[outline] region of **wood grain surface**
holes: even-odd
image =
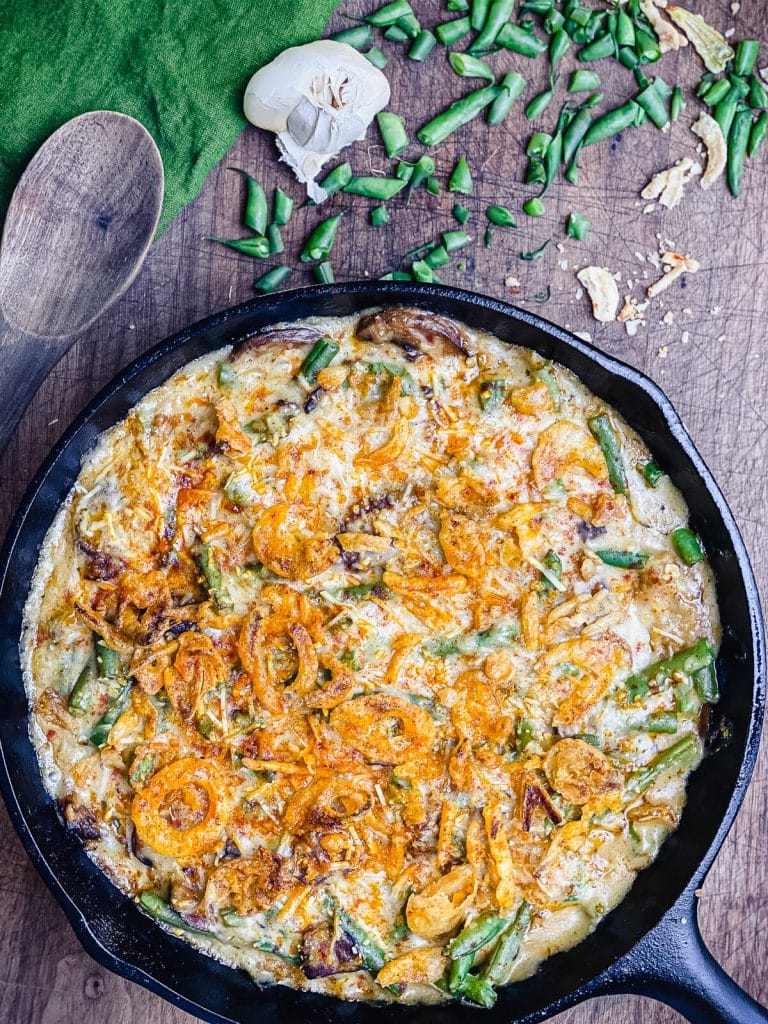
[[[463,255],[467,268],[440,270],[444,281],[507,299],[506,276],[522,282],[518,303],[574,330],[589,331],[597,345],[648,372],[670,396],[724,491],[745,536],[765,601],[768,582],[767,367],[765,350],[768,278],[765,157],[748,165],[741,200],[733,201],[722,182],[706,193],[693,184],[678,209],[644,214],[639,192],[652,174],[696,149],[687,126],[697,115],[691,102],[681,122],[662,135],[649,125],[585,152],[579,187],[558,184],[547,198],[547,215],[536,220],[520,215],[518,231],[495,229],[492,249],[483,247],[484,209],[492,201],[518,208],[527,191],[519,184],[523,163],[521,140],[529,129],[519,105],[504,126],[490,130],[481,121],[463,129],[434,153],[440,175],[447,174],[457,154],[468,155],[477,186],[466,204],[475,212],[470,224],[476,242]],[[167,335],[208,314],[252,297],[252,283],[264,266],[206,240],[209,235],[239,235],[243,181],[226,167],[247,167],[269,187],[279,184],[297,198],[301,193],[265,135],[249,128],[210,176],[201,194],[152,248],[141,273],[124,297],[81,337],[43,385],[0,463],[0,513],[3,528],[39,462],[85,402],[128,362]],[[102,970],[82,950],[50,893],[38,878],[0,806],[0,907],[0,1021],[7,1024],[182,1024],[193,1019],[150,993]],[[737,821],[705,885],[699,908],[704,937],[723,967],[756,998],[768,1003],[768,930],[762,924],[768,905],[768,855],[765,840],[768,811],[768,763],[763,755]],[[388,228],[368,228],[365,200],[336,196],[326,205],[329,212],[348,209],[333,256],[337,281],[377,276],[395,267],[404,251],[454,225],[450,213],[453,197],[432,198],[423,190],[393,201]],[[574,276],[577,269],[595,262],[621,274],[621,289],[639,297],[658,272],[644,259],[664,239],[701,261],[701,270],[657,298],[647,310],[647,324],[631,339],[620,324],[597,325]],[[412,129],[469,86],[451,74],[440,47],[424,65],[414,65],[392,44],[386,43],[394,109],[405,114]],[[674,1011],[641,997],[612,997],[592,1001],[558,1016],[559,1024],[585,1024],[609,1019],[614,1024],[660,1024],[681,1019]],[[764,36],[761,3],[745,0],[735,18],[724,0],[702,0],[696,7],[721,29],[735,26],[737,38]],[[374,130],[349,153],[356,173],[376,173],[388,166]],[[660,70],[667,81],[692,81],[702,70],[691,51],[667,55]],[[285,232],[288,262],[293,262],[316,211],[302,209]],[[606,94],[619,103],[632,92],[630,73],[600,66]],[[564,218],[574,208],[591,218],[593,226],[585,243],[564,240]],[[500,53],[491,59],[497,69],[516,67],[531,80],[530,95],[544,84],[526,58]],[[436,1],[414,4],[426,25],[446,18]],[[343,28],[364,5],[349,0],[332,22],[331,29]],[[541,260],[523,263],[518,254],[554,238]],[[294,273],[289,285],[310,282],[304,267]]]

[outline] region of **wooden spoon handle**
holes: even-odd
[[[68,346],[58,342],[36,338],[10,327],[0,318],[0,454],[6,448],[24,411],[49,372],[66,350]]]

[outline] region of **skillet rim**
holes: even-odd
[[[358,281],[328,286],[312,286],[259,297],[210,315],[149,348],[116,375],[90,401],[62,435],[34,475],[11,522],[0,555],[0,610],[5,600],[6,579],[16,551],[16,543],[44,483],[83,427],[87,427],[99,409],[153,364],[207,332],[233,327],[230,342],[253,336],[254,330],[237,335],[237,323],[255,310],[277,309],[265,323],[295,320],[313,313],[290,313],[292,303],[366,297],[369,306],[392,303],[424,304],[440,313],[450,302],[495,315],[510,324],[523,325],[572,350],[604,371],[643,393],[663,415],[664,427],[674,439],[717,509],[735,558],[749,616],[754,666],[751,710],[738,769],[723,816],[687,884],[629,946],[575,988],[536,1010],[514,1018],[522,1023],[541,1020],[591,996],[617,987],[605,979],[621,961],[630,959],[634,948],[661,925],[700,885],[719,850],[742,803],[757,758],[765,700],[765,637],[758,589],[741,534],[725,498],[667,396],[649,376],[536,314],[480,293],[452,287],[399,282]],[[164,983],[158,976],[113,951],[95,934],[76,897],[63,886],[41,849],[19,804],[4,750],[0,741],[0,787],[15,828],[31,860],[67,916],[77,936],[90,955],[108,969],[151,990],[176,1005],[215,1023],[227,1024],[239,1018],[224,1016]],[[307,1019],[320,1020],[350,1019],[350,1007],[364,1011],[359,1016],[380,1020],[416,1019],[397,1005],[395,1017],[387,1005],[364,1003],[351,1004],[321,996],[321,1005],[307,1006]],[[474,1011],[462,1003],[423,1009],[447,1018],[457,1009],[463,1017]],[[498,1005],[494,1011],[482,1011],[485,1021],[507,1020],[514,1007]],[[290,993],[306,1000],[306,994],[274,985],[259,990],[269,1003],[269,995]],[[81,456],[107,426],[75,447]],[[217,347],[228,343],[227,339],[217,338]],[[182,943],[187,951],[195,947]],[[524,347],[537,347],[521,341]]]

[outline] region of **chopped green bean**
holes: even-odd
[[[461,224],[466,224],[472,214],[467,208],[457,202],[453,208],[453,214],[456,220]]]
[[[560,166],[562,156],[563,140],[562,132],[559,129],[555,134],[548,148],[544,158],[545,174],[545,178],[542,190],[540,194],[542,197],[546,193],[556,176]]]
[[[490,912],[485,912],[466,925],[462,929],[445,947],[445,954],[454,960],[476,953],[491,942],[508,924],[507,920]]]
[[[300,376],[310,385],[315,383],[317,373],[330,365],[335,358],[339,351],[339,345],[330,338],[321,337],[313,346],[303,361],[299,371]]]
[[[247,172],[239,168],[228,168],[241,174],[245,177],[247,185],[247,193],[244,217],[244,222],[246,226],[260,236],[265,236],[268,220],[268,209],[266,195],[260,183]]]
[[[267,231],[267,236],[269,243],[270,251],[270,255],[274,255],[282,253],[285,248],[279,226],[273,223],[268,226]]]
[[[540,116],[549,106],[554,96],[554,89],[550,88],[541,92],[531,99],[526,106],[524,111],[525,117],[529,120],[533,120]]]
[[[395,173],[396,177],[408,183],[411,179],[415,170],[415,165],[402,160],[398,162]]]
[[[371,209],[369,216],[371,224],[376,227],[384,225],[389,222],[389,214],[387,208],[381,205]]]
[[[386,27],[391,25],[398,21],[402,17],[414,14],[408,0],[392,0],[394,1],[385,5],[373,13],[365,17],[365,21],[372,25],[379,27]]]
[[[589,110],[585,108],[578,112],[563,133],[563,161],[569,165],[576,155],[589,128],[592,123],[592,117]]]
[[[288,278],[293,271],[292,267],[285,265],[278,265],[265,273],[254,282],[254,288],[261,293],[266,294],[273,292]]]
[[[597,441],[605,459],[610,482],[615,492],[621,494],[627,494],[627,479],[621,453],[620,443],[609,418],[605,413],[589,418],[587,422],[590,431]]]
[[[614,549],[600,549],[595,552],[603,563],[612,567],[626,569],[640,569],[644,567],[648,560],[648,555],[640,552],[626,551]]]
[[[422,27],[419,21],[413,13],[411,13],[398,19],[397,26],[403,30],[412,40],[417,38],[422,30]]]
[[[479,391],[479,400],[481,408],[484,412],[493,412],[500,408],[503,403],[506,392],[506,381],[499,379],[482,382]]]
[[[623,9],[619,7],[616,25],[616,41],[619,47],[634,47],[636,40],[635,28],[632,20],[628,13]]]
[[[428,146],[436,145],[444,140],[460,127],[467,123],[480,113],[484,108],[491,104],[498,94],[498,87],[490,85],[470,93],[461,99],[455,102],[421,128],[417,134],[419,141]]]
[[[457,192],[465,194],[472,194],[473,190],[473,183],[468,163],[465,157],[461,157],[454,168],[448,180],[448,190],[452,192]]]
[[[507,924],[499,938],[489,959],[482,969],[482,976],[490,983],[495,986],[502,985],[508,981],[523,940],[530,926],[531,920],[531,905],[523,900],[513,920]]]
[[[553,72],[557,65],[567,52],[570,47],[570,41],[566,32],[562,28],[553,34],[550,41],[549,52],[549,58]]]
[[[254,258],[266,258],[269,254],[269,242],[267,238],[263,236],[258,236],[242,239],[227,239],[220,237],[213,236],[208,239],[223,244],[239,252]]]
[[[161,922],[174,928],[181,929],[199,935],[210,936],[210,931],[194,927],[188,924],[182,916],[155,892],[145,891],[139,895],[139,903],[152,917]]]
[[[673,122],[677,120],[686,107],[683,97],[681,88],[677,85],[673,90],[673,91],[670,103],[670,118]]]
[[[687,714],[698,713],[701,703],[696,692],[695,686],[691,683],[686,681],[674,684],[672,689],[677,710],[679,714]],[[693,673],[695,678],[697,673]]]
[[[383,68],[388,64],[388,59],[382,50],[377,47],[373,47],[364,54],[365,58],[375,67],[381,70]]]
[[[730,94],[714,108],[713,115],[720,127],[724,138],[728,140],[730,131],[738,108],[738,101],[736,97]]]
[[[576,240],[580,241],[585,239],[588,233],[591,224],[590,220],[580,213],[576,211],[572,211],[569,215],[566,226],[566,232],[568,236]]]
[[[678,730],[678,720],[676,714],[669,712],[660,712],[649,716],[640,724],[640,729],[647,732],[652,735],[657,734],[675,734]]]
[[[535,217],[539,217],[544,215],[546,211],[543,201],[538,197],[531,197],[523,203],[523,210],[528,216]]]
[[[475,53],[489,50],[494,46],[498,34],[502,27],[508,23],[513,11],[515,0],[492,0],[487,16],[480,32],[470,48],[470,52]]]
[[[405,121],[403,117],[388,111],[380,111],[376,116],[379,129],[387,156],[391,158],[396,156],[408,146],[408,138],[405,128]]]
[[[755,109],[763,109],[768,107],[768,94],[763,84],[757,76],[753,74],[749,78],[750,88],[749,86],[748,100],[749,106]]]
[[[411,36],[396,24],[394,24],[386,29],[384,33],[384,38],[390,41],[403,44],[410,41]]]
[[[658,41],[656,37],[640,27],[636,27],[635,36],[635,50],[638,59],[641,64],[646,64],[653,63],[659,59],[661,55]]]
[[[508,24],[503,26],[496,36],[496,45],[503,47],[521,55],[533,58],[540,56],[547,50],[547,43],[532,32],[519,25]]]
[[[478,633],[472,633],[436,641],[427,646],[427,651],[432,657],[443,658],[457,654],[466,655],[474,654],[479,652],[509,646],[519,633],[519,626],[514,622],[505,622],[501,621]]]
[[[648,461],[640,468],[645,482],[649,486],[655,488],[666,474],[660,469],[656,463],[652,461]]]
[[[458,52],[451,52],[449,55],[449,63],[456,74],[462,77],[473,78],[483,78],[492,82],[495,82],[495,74],[488,64],[481,60],[471,55]]]
[[[279,226],[285,226],[290,220],[293,212],[294,202],[283,190],[278,187],[275,190],[273,202],[273,222]]]
[[[365,24],[331,34],[330,38],[335,41],[346,43],[354,48],[358,50],[363,50],[372,44],[373,38],[370,25]]]
[[[586,46],[581,49],[578,54],[579,60],[587,62],[602,59],[611,56],[616,56],[617,50],[615,42],[610,33],[605,33]]]
[[[437,269],[449,263],[450,258],[447,250],[444,245],[438,245],[430,253],[425,256],[424,261],[431,269]]]
[[[753,70],[759,53],[760,45],[759,40],[750,39],[739,41],[736,46],[733,68],[734,73],[739,76],[748,76]]]
[[[456,12],[462,12],[471,10],[469,0],[447,0],[446,6],[449,11]]]
[[[93,675],[90,660],[80,672],[68,697],[68,711],[75,716],[85,715],[91,710],[95,695],[91,683]]]
[[[634,673],[627,681],[627,691],[637,696],[641,696],[648,692],[648,684],[653,680],[662,680],[671,679],[677,674],[685,675],[692,677],[694,673],[712,664],[715,659],[715,651],[712,645],[706,638],[702,638],[693,645]]]
[[[673,547],[677,554],[686,565],[691,566],[704,560],[705,554],[701,544],[694,532],[689,527],[682,527],[673,531],[670,536]]]
[[[320,284],[330,284],[334,283],[335,279],[331,263],[328,261],[323,261],[313,267],[313,270],[315,278]]]
[[[504,121],[514,103],[522,94],[526,85],[525,79],[515,71],[510,71],[505,75],[500,84],[501,91],[492,104],[487,115],[487,124],[496,125]]]
[[[429,265],[423,260],[418,260],[413,263],[411,267],[411,272],[414,279],[419,282],[426,283],[430,283],[439,280]]]
[[[429,55],[435,46],[437,41],[435,35],[427,29],[422,29],[414,40],[411,47],[408,52],[408,57],[412,60],[419,62],[424,61]]]
[[[220,610],[230,607],[231,603],[228,598],[225,591],[223,575],[219,566],[215,550],[208,544],[201,544],[196,554],[196,560],[209,594],[214,600],[216,607]]]
[[[107,742],[111,729],[126,707],[132,684],[128,682],[122,685],[120,689],[110,695],[105,711],[90,733],[89,740],[91,744],[97,747],[103,747]]]
[[[738,110],[735,115],[728,137],[727,174],[728,185],[733,196],[737,197],[740,193],[744,164],[753,124],[751,111],[747,110]]]
[[[527,155],[542,161],[546,153],[552,140],[552,136],[544,132],[534,132],[530,137],[527,144],[526,151]]]
[[[408,182],[409,188],[409,194],[416,188],[428,180],[435,170],[434,158],[424,153],[415,164],[413,172]]]
[[[654,757],[649,764],[633,773],[628,780],[627,787],[630,791],[638,794],[647,790],[656,780],[669,771],[691,768],[698,759],[700,751],[695,736],[688,734]]]
[[[714,107],[723,99],[727,96],[731,89],[731,82],[726,78],[722,78],[711,83],[711,84],[704,93],[702,97],[703,102],[709,106]]]
[[[463,999],[489,1009],[495,1005],[497,997],[496,991],[491,983],[484,978],[469,973],[458,992],[459,996]]]
[[[443,45],[448,46],[455,44],[460,39],[464,37],[470,30],[470,21],[468,17],[463,17],[440,24],[436,27],[435,32],[439,40]]]
[[[390,199],[405,187],[406,182],[398,178],[376,177],[371,176],[367,177],[353,177],[344,187],[343,192],[363,196],[381,201],[386,201]]]
[[[517,726],[515,738],[515,748],[517,753],[523,753],[534,737],[534,727],[532,721],[526,718],[521,718]]]
[[[113,683],[121,677],[122,669],[119,655],[100,638],[96,642],[95,646],[96,652],[96,661],[99,674],[99,677]]]
[[[663,99],[653,83],[644,89],[636,96],[635,100],[640,107],[644,110],[656,127],[662,128],[669,123],[669,114]]]
[[[442,233],[442,241],[448,253],[452,253],[465,247],[470,243],[471,239],[469,235],[464,231],[460,230],[450,230]]]
[[[490,6],[490,0],[470,0],[470,13],[471,27],[475,32],[480,32],[485,24]]]
[[[454,994],[458,994],[465,980],[469,974],[474,958],[474,954],[470,954],[452,961],[450,967],[448,979],[448,991]]]
[[[487,208],[486,213],[489,221],[496,226],[515,228],[517,227],[516,219],[510,210],[504,206],[496,205],[492,205]]]
[[[562,562],[557,552],[553,549],[549,549],[544,556],[542,564],[547,573],[541,572],[539,576],[538,593],[544,597],[555,589],[555,584],[552,580],[557,581],[561,579],[563,570]]]
[[[751,129],[748,147],[748,157],[753,157],[758,153],[768,135],[768,112],[762,112]]]
[[[333,246],[343,213],[340,213],[321,222],[312,231],[300,255],[301,262],[312,262],[327,259]]]
[[[591,91],[600,87],[600,78],[598,74],[590,70],[582,69],[576,69],[572,74],[568,86],[568,91],[572,92]]]
[[[713,703],[717,701],[719,697],[719,689],[717,676],[714,661],[709,664],[697,670],[692,674],[692,678],[696,693],[703,702]]]

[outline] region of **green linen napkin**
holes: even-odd
[[[159,234],[200,189],[210,169],[231,146],[244,125],[241,96],[250,75],[284,48],[318,38],[338,0],[1,0],[0,5],[0,222],[4,217],[13,189],[27,163],[44,140],[67,120],[88,110],[113,109],[135,117],[151,132],[159,148],[165,169],[165,195]]]

